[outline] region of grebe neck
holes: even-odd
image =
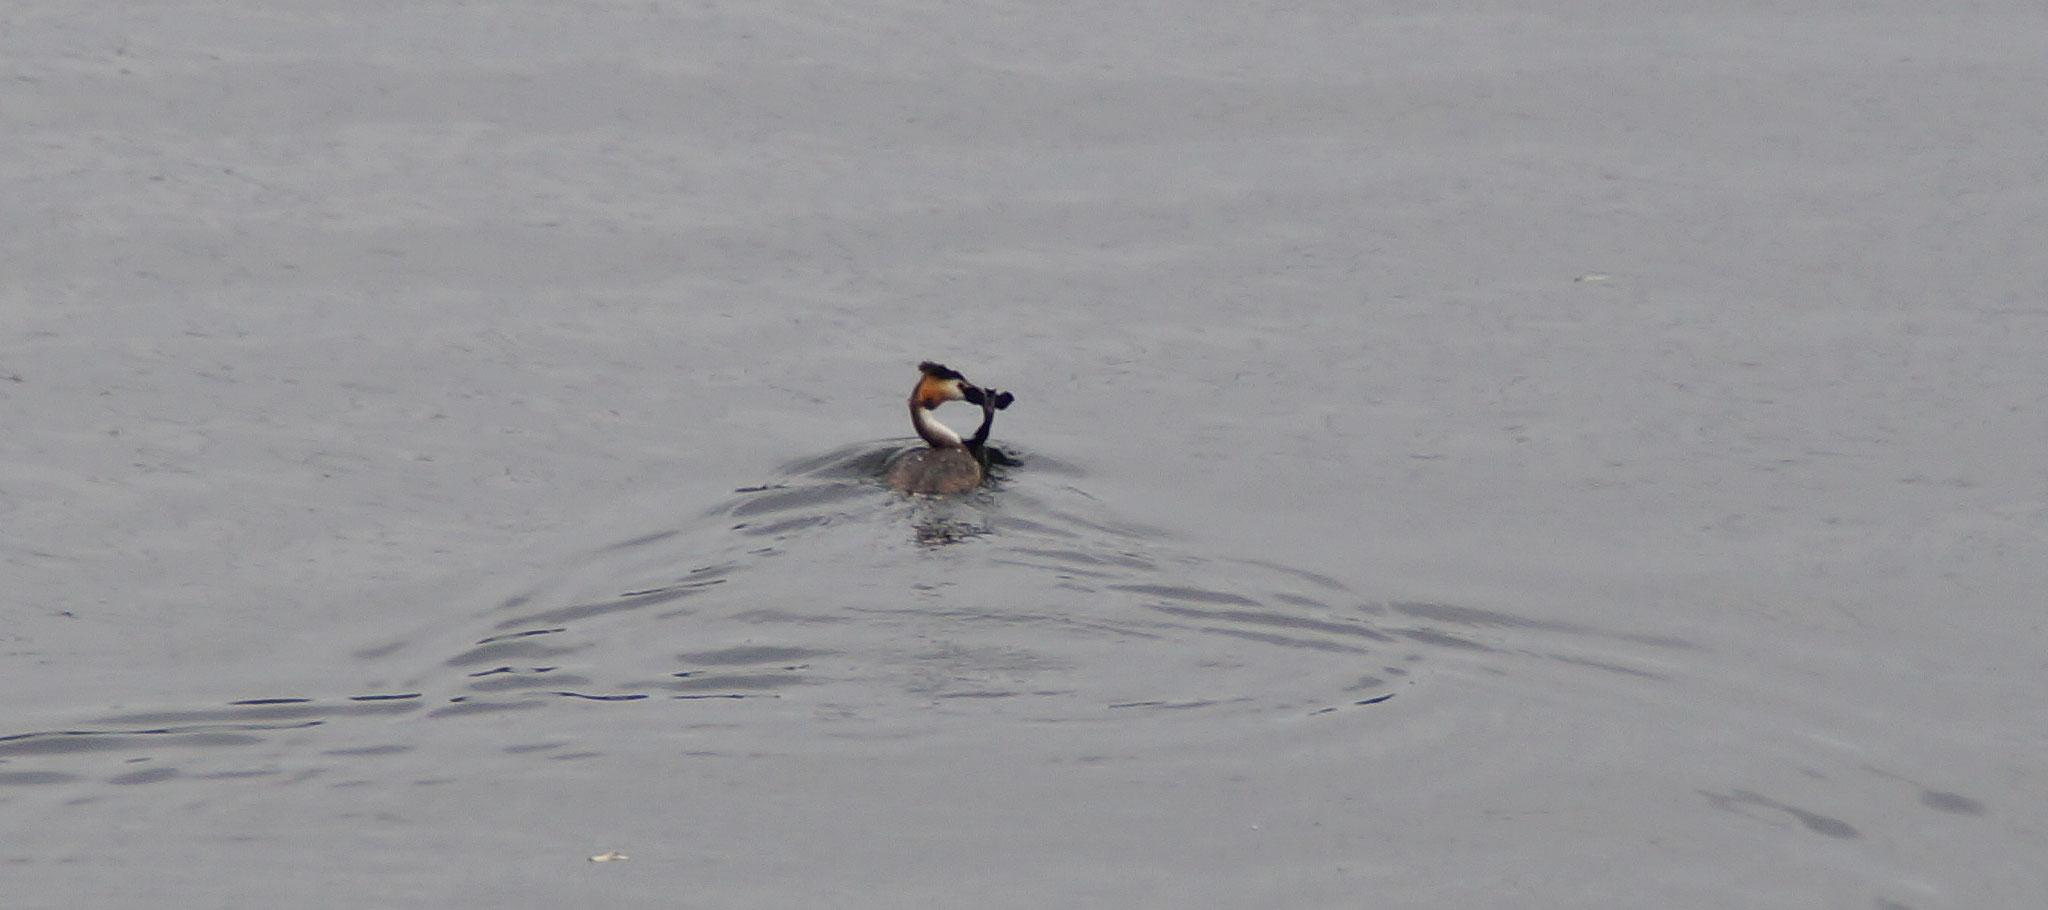
[[[937,420],[930,409],[923,407],[913,399],[910,405],[914,427],[919,436],[933,448],[962,447],[964,442],[954,430]]]

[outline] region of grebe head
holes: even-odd
[[[912,394],[912,405],[930,411],[949,401],[966,401],[976,404],[981,403],[982,397],[981,390],[967,381],[964,375],[941,364],[928,361],[918,364],[921,376]]]

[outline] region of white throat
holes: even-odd
[[[931,410],[923,407],[912,407],[914,428],[925,441],[935,447],[962,446],[963,442],[958,433],[936,419]]]

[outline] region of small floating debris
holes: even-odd
[[[1574,283],[1603,283],[1610,280],[1611,276],[1605,273],[1593,272],[1589,272],[1580,275],[1574,279]]]
[[[615,851],[606,851],[608,852],[592,855],[587,858],[589,862],[597,863],[620,862],[628,860],[629,856],[621,852]]]

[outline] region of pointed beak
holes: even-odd
[[[984,404],[984,394],[980,388],[972,385],[963,383],[961,388],[962,399],[969,403],[978,406]]]

